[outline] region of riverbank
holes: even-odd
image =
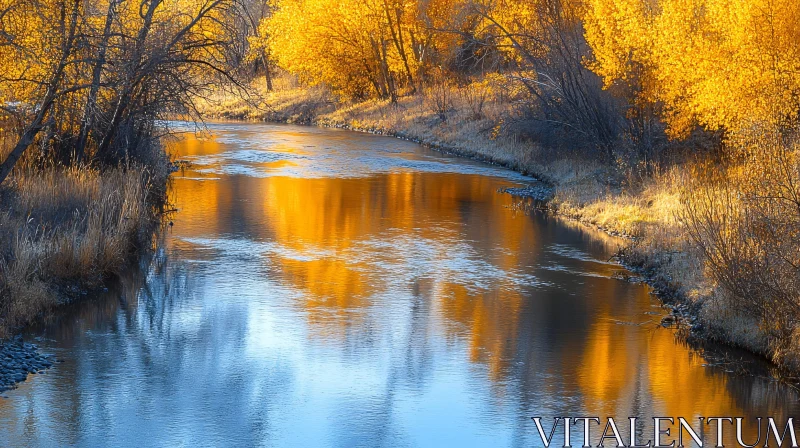
[[[66,168],[60,167],[38,168],[31,166],[21,167],[0,189],[3,211],[0,218],[0,342],[0,390],[8,389],[31,373],[50,366],[51,362],[36,353],[35,348],[13,338],[14,334],[25,325],[43,317],[54,308],[79,299],[102,287],[105,279],[121,272],[135,253],[152,245],[152,235],[161,218],[161,213],[166,197],[166,188],[170,167],[162,149],[158,148],[158,162],[146,167],[140,165],[102,170],[83,167]]]
[[[509,106],[498,100],[486,99],[478,109],[468,94],[451,93],[447,110],[437,109],[427,94],[403,97],[396,103],[374,100],[357,103],[341,103],[324,88],[290,87],[266,95],[263,102],[255,104],[224,95],[202,105],[203,111],[210,117],[305,124],[340,128],[404,138],[447,152],[503,166],[539,179],[546,186],[516,193],[539,200],[549,211],[627,239],[630,243],[618,256],[621,262],[644,278],[654,288],[654,292],[672,311],[672,317],[664,323],[680,325],[690,340],[716,342],[741,348],[762,356],[789,372],[798,371],[797,350],[778,351],[774,340],[760,329],[758,317],[740,311],[732,306],[706,268],[701,250],[693,243],[681,218],[687,191],[697,184],[697,162],[678,163],[652,170],[626,166],[609,167],[575,152],[565,151],[553,152],[528,139],[521,138],[509,116]]]

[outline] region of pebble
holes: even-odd
[[[34,344],[24,343],[20,335],[16,337],[0,342],[0,393],[15,388],[17,383],[27,380],[28,374],[38,374],[51,367],[52,363],[48,356],[38,353],[38,347]]]

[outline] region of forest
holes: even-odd
[[[164,149],[162,120],[179,117],[200,121],[213,117],[302,122],[398,135],[493,161],[535,176],[553,189],[550,210],[631,238],[623,258],[693,312],[690,330],[696,335],[746,347],[793,371],[800,369],[800,37],[800,2],[785,0],[0,0],[0,200],[0,312],[3,335],[63,300],[76,285],[97,285],[104,276],[118,271],[134,248],[152,245],[152,229],[162,217],[170,161]]]

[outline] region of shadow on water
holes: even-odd
[[[541,446],[530,416],[583,415],[626,417],[731,415],[747,417],[750,432],[755,415],[785,418],[798,410],[795,392],[764,378],[737,375],[722,365],[713,365],[657,323],[664,312],[645,286],[614,278],[621,267],[608,261],[617,243],[590,230],[569,226],[547,215],[523,213],[513,207],[513,198],[497,190],[530,181],[517,174],[433,153],[407,142],[338,131],[276,125],[212,124],[213,139],[188,135],[174,148],[189,167],[175,174],[172,195],[179,212],[156,252],[97,299],[74,305],[27,335],[65,362],[0,398],[0,426],[7,445],[160,446],[184,445],[279,446]]]

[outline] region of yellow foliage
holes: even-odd
[[[423,57],[424,43],[428,40],[425,28],[421,25],[416,3],[412,1],[392,0],[281,0],[274,15],[262,21],[259,34],[264,38],[278,64],[313,84],[324,83],[349,96],[364,96],[371,92],[383,97],[393,96],[401,84],[413,85]]]
[[[650,101],[659,101],[665,104],[671,137],[685,136],[696,123],[712,130],[743,131],[755,126],[781,127],[797,119],[800,104],[800,4],[794,0],[588,0],[589,6],[585,21],[586,37],[593,50],[594,60],[591,66],[605,81],[607,86],[618,80],[641,79],[642,95]]]

